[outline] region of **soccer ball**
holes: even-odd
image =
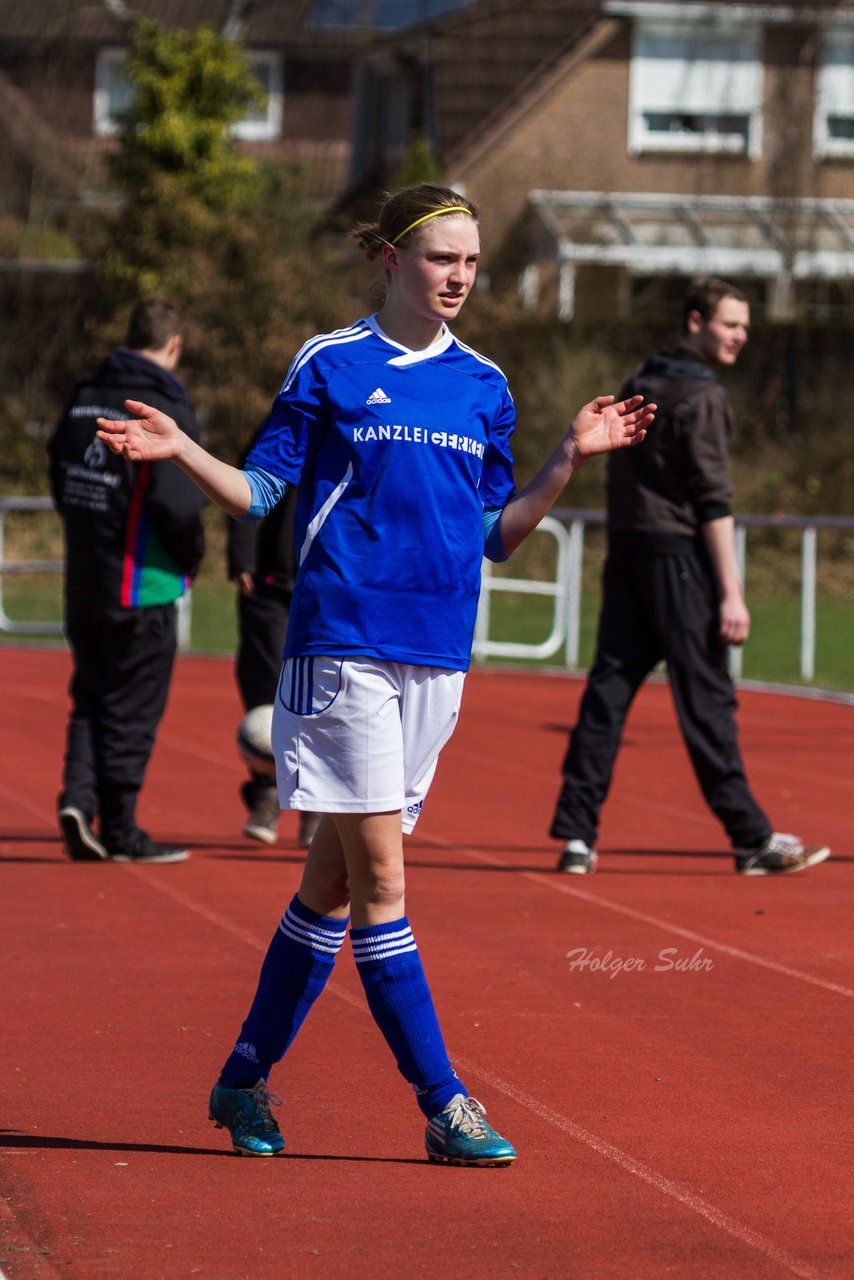
[[[272,747],[271,737],[273,710],[273,705],[262,705],[249,710],[241,720],[238,726],[236,738],[238,751],[243,761],[253,773],[264,777],[275,778],[275,760]]]

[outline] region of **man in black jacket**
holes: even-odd
[[[827,846],[806,848],[798,837],[775,832],[747,784],[737,737],[735,693],[727,671],[726,646],[744,644],[751,625],[737,569],[728,463],[732,418],[728,397],[715,372],[733,366],[748,339],[749,309],[744,293],[719,279],[697,283],[684,301],[682,341],[673,353],[653,356],[638,367],[620,392],[620,399],[639,393],[659,407],[643,447],[612,454],[608,463],[608,546],[596,653],[563,766],[564,778],[550,834],[564,842],[557,869],[570,875],[594,872],[599,814],[609,788],[626,716],[635,694],[654,666],[664,659],[682,734],[703,795],[730,838],[737,873],[755,875],[795,872],[828,858]]]
[[[244,711],[273,704],[279,681],[297,563],[293,542],[293,524],[297,490],[292,487],[274,510],[261,522],[244,523],[233,519],[228,520],[227,573],[237,591],[238,641],[235,673]],[[241,797],[248,812],[243,835],[271,845],[277,838],[280,811],[276,784],[272,775],[250,768],[250,778],[241,785]],[[307,848],[320,819],[314,814],[305,812],[300,815],[299,840]],[[241,467],[254,442],[254,437],[239,461]]]
[[[112,351],[89,380],[77,387],[48,445],[52,494],[65,531],[65,622],[73,660],[70,715],[58,818],[68,855],[73,859],[172,863],[188,857],[186,849],[153,841],[136,823],[136,803],[168,694],[176,648],[176,602],[197,571],[204,551],[200,490],[171,463],[131,463],[117,456],[95,437],[97,416],[126,417],[125,400],[138,398],[171,414],[195,440],[199,433],[183,382],[174,375],[182,345],[180,318],[172,304],[154,298],[135,305],[125,344]]]

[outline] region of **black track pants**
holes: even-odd
[[[166,703],[176,652],[176,607],[172,604],[94,614],[90,611],[68,616],[67,631],[75,664],[69,688],[72,704],[68,725],[61,805],[75,805],[91,820],[99,815],[101,840],[111,852],[128,850],[139,831],[135,815],[137,799]]]
[[[700,554],[636,554],[612,551],[606,560],[596,654],[563,764],[564,779],[550,833],[557,839],[579,838],[592,846],[598,833],[600,810],[608,792],[626,718],[637,689],[659,661],[665,660],[681,732],[704,798],[736,847],[760,844],[772,827],[748,787],[738,742],[735,692],[726,667],[726,649],[718,637],[719,599],[711,568]]]

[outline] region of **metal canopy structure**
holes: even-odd
[[[711,275],[762,278],[772,283],[769,312],[778,316],[790,314],[793,281],[807,280],[854,281],[854,199],[784,199],[749,197],[533,190],[528,201],[545,236],[535,258],[523,274],[522,291],[525,307],[536,305],[542,266],[548,260],[556,262],[558,277],[558,313],[562,319],[571,319],[575,309],[575,272],[580,264],[621,267],[633,275]]]

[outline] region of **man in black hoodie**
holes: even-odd
[[[748,786],[738,744],[734,689],[727,670],[726,647],[745,643],[751,625],[737,569],[728,463],[732,418],[728,397],[715,372],[734,365],[748,338],[749,310],[744,293],[724,281],[699,281],[684,300],[682,341],[674,352],[654,356],[639,365],[619,394],[621,399],[639,393],[659,407],[642,448],[612,454],[608,462],[608,546],[596,653],[563,765],[563,779],[550,834],[563,842],[558,871],[585,875],[595,870],[599,814],[609,788],[626,715],[638,689],[658,661],[665,660],[681,731],[703,795],[731,841],[736,871],[747,876],[795,872],[828,858],[827,846],[808,848],[797,837],[776,832]]]
[[[169,413],[196,440],[199,433],[183,382],[174,375],[182,345],[180,318],[171,303],[153,299],[138,303],[131,314],[127,338],[74,393],[49,442],[51,489],[65,532],[65,623],[73,660],[71,703],[58,819],[68,854],[72,859],[175,863],[188,857],[186,849],[153,841],[136,823],[136,803],[168,694],[176,648],[176,602],[198,570],[205,546],[200,511],[204,501],[197,487],[170,462],[132,463],[115,455],[95,436],[97,416],[126,417],[125,400],[142,400]]]

